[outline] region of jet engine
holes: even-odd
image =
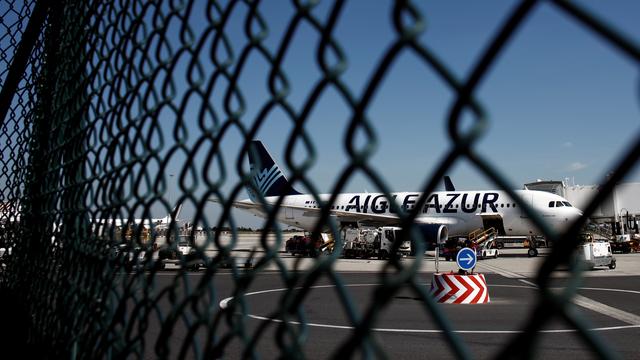
[[[440,224],[420,224],[419,227],[426,243],[425,250],[434,250],[438,245],[443,243],[447,241],[448,237],[448,229],[446,225]]]

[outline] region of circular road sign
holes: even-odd
[[[459,268],[466,271],[473,269],[476,265],[477,259],[475,251],[467,247],[465,247],[459,251],[456,257],[456,262]]]

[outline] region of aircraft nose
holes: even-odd
[[[583,213],[579,209],[573,208],[572,207],[571,211],[567,212],[565,218],[564,216],[565,223],[563,226],[563,228],[576,221],[581,217],[582,217]]]
[[[573,208],[574,211],[572,215],[572,219],[575,220],[583,216],[583,212],[580,210],[576,208]]]
[[[562,232],[566,230],[571,224],[577,220],[583,215],[582,211],[575,208],[565,208],[563,212],[559,213],[558,216],[554,222],[555,227],[557,231]]]

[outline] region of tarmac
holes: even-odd
[[[536,285],[537,271],[552,249],[541,248],[537,257],[527,257],[527,249],[503,249],[497,259],[479,260],[473,272],[485,274],[491,299],[490,304],[462,305],[438,304],[454,334],[472,358],[488,358],[497,356],[512,339],[520,335],[525,324],[535,318],[541,292]],[[578,292],[566,306],[586,324],[589,334],[602,340],[606,351],[625,359],[637,359],[637,340],[640,335],[640,254],[614,254],[617,261],[616,269],[600,267],[582,272],[578,284]],[[391,301],[377,312],[372,339],[378,348],[394,359],[411,359],[425,357],[440,359],[457,358],[456,353],[445,339],[441,327],[426,308],[424,298],[408,287],[394,293]],[[316,281],[303,299],[305,339],[300,350],[309,358],[335,358],[344,349],[345,341],[353,334],[355,323],[345,312],[344,299],[339,296],[335,282],[325,276]],[[271,317],[280,309],[286,295],[298,290],[286,290],[281,269],[270,265],[258,272],[244,295],[245,306],[244,325],[248,335],[260,330],[261,339],[256,345],[255,352],[267,358],[281,353],[283,344],[278,338],[282,322]],[[370,310],[380,289],[381,273],[397,271],[385,260],[369,259],[335,259],[331,268],[342,281],[342,288],[359,318]],[[555,316],[536,332],[538,338],[533,349],[535,357],[548,359],[595,358],[590,341],[560,316]],[[403,267],[417,266],[421,286],[427,294],[436,265],[435,259],[431,253],[420,259],[410,257],[399,259]],[[233,298],[235,276],[231,270],[218,270],[216,277],[219,306],[224,309]],[[286,271],[297,270],[303,274],[325,258],[293,257],[280,250],[278,256]],[[233,254],[241,265],[254,248],[259,249],[256,239],[245,238],[237,242]],[[565,268],[552,273],[552,292],[564,292],[572,274]],[[235,339],[226,346],[225,358],[241,357],[245,348],[241,341]],[[458,270],[456,263],[439,258],[438,269],[440,273]],[[159,285],[166,281],[169,286],[177,271],[159,272]],[[192,271],[186,278],[196,284],[202,275]],[[299,328],[301,319],[294,317],[289,325]],[[257,250],[253,256],[260,258],[265,253]],[[215,255],[215,251],[209,250],[209,255]],[[513,357],[525,357],[522,353]]]

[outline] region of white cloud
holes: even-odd
[[[568,148],[574,147],[573,146],[574,144],[572,142],[568,141],[564,143],[563,146],[563,147]]]
[[[581,162],[573,162],[568,166],[567,170],[573,172],[582,170],[588,167],[588,165]]]

